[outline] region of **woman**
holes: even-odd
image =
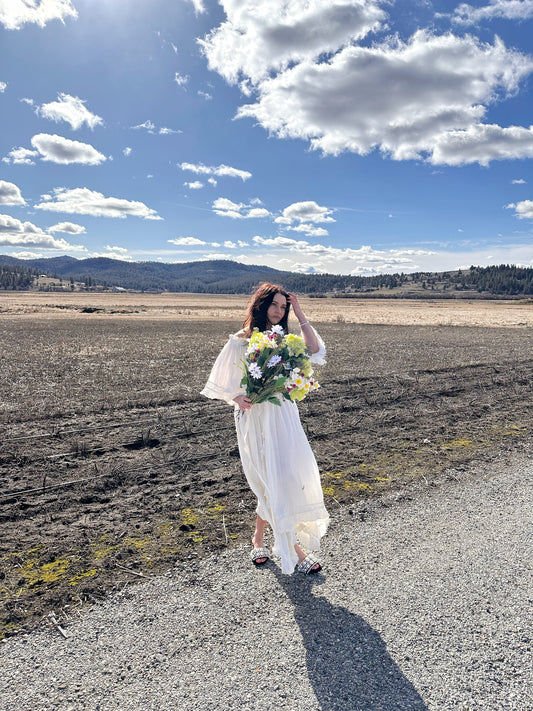
[[[325,364],[325,345],[306,318],[295,294],[286,291],[280,286],[264,282],[257,290],[250,300],[242,330],[231,336],[216,360],[207,383],[202,392],[206,397],[223,400],[235,406],[235,418],[240,457],[247,480],[258,500],[256,525],[253,539],[252,561],[257,565],[265,564],[271,556],[263,541],[265,526],[269,523],[274,535],[273,554],[281,557],[282,573],[292,573],[297,565],[299,571],[308,574],[317,573],[321,568],[320,564],[304,550],[319,550],[321,538],[327,530],[329,519],[324,503],[317,464],[302,427],[295,402],[283,399],[280,406],[267,402],[252,405],[240,383],[243,376],[242,366],[248,339],[255,327],[264,332],[275,325],[280,325],[286,333],[289,312],[291,305],[299,322],[303,338],[312,355],[311,362]]]

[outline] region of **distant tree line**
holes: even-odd
[[[0,265],[0,289],[5,291],[7,290],[11,291],[26,290],[31,289],[34,279],[39,273],[36,269],[19,266]]]
[[[288,290],[316,296],[327,294],[346,296],[362,294],[381,296],[417,296],[423,298],[473,294],[484,296],[528,296],[533,294],[533,269],[507,265],[480,267],[437,273],[433,272],[403,273],[362,276],[323,274],[304,274],[280,271],[266,267],[246,265],[226,260],[169,264],[150,262],[126,262],[104,258],[81,260],[66,257],[36,260],[33,265],[13,264],[14,258],[0,257],[0,289],[7,290],[30,289],[35,276],[46,273],[59,279],[70,280],[72,290],[75,280],[89,289],[118,287],[147,292],[160,291],[223,294],[249,294],[260,281],[270,281],[283,284]]]

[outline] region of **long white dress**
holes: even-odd
[[[233,400],[238,394],[245,394],[245,389],[239,385],[243,375],[241,367],[247,344],[246,340],[236,335],[231,335],[216,360],[206,385],[201,393],[209,398],[222,400],[235,407],[235,421],[241,462],[248,482],[258,501],[257,514],[269,523],[274,535],[273,554],[281,558],[282,573],[292,573],[298,559],[293,545],[298,541],[307,552],[319,550],[321,538],[326,532],[330,518],[324,505],[318,466],[300,421],[297,405],[293,401],[281,400],[281,407],[267,402],[253,405],[248,411],[241,411]],[[312,362],[324,365],[326,352],[323,341],[316,332],[320,350],[311,356]]]

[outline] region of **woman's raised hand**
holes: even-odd
[[[291,292],[287,292],[289,299],[290,304],[292,307],[295,315],[300,322],[304,317],[303,311],[300,305],[296,294]]]
[[[248,410],[252,407],[252,403],[251,401],[247,396],[243,395],[239,395],[232,399],[238,405],[241,410]]]

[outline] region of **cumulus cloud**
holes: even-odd
[[[295,226],[288,226],[287,229],[292,231],[301,232],[309,236],[316,236],[314,237],[326,236],[329,234],[327,230],[323,228],[312,226],[314,225],[306,223],[302,223]]]
[[[356,249],[350,248],[338,248],[320,244],[311,244],[304,240],[297,240],[282,236],[265,238],[260,236],[255,236],[252,241],[257,245],[271,247],[276,251],[284,251],[295,252],[307,259],[312,259],[314,267],[322,271],[340,273],[350,271],[354,273],[361,269],[368,273],[376,273],[402,269],[412,271],[418,269],[417,258],[426,257],[435,253],[425,250],[406,249],[376,250],[366,245]]]
[[[0,93],[3,93],[7,87],[7,83],[3,82],[0,81]]]
[[[36,3],[31,0],[10,0],[0,4],[0,22],[9,30],[17,30],[27,23],[33,23],[43,27],[51,20],[58,19],[62,22],[67,18],[77,19],[77,12],[70,0],[45,0]]]
[[[5,214],[0,214],[0,246],[25,246],[42,248],[47,249],[84,251],[85,247],[70,244],[65,239],[57,239],[44,231],[30,222],[24,222]]]
[[[314,223],[335,222],[335,220],[331,215],[332,210],[326,207],[318,205],[315,201],[304,201],[293,203],[284,209],[282,215],[275,219],[276,223],[289,225],[296,221],[303,223]]]
[[[200,90],[198,90],[196,94],[202,97],[206,100],[212,100],[212,95],[207,92]]]
[[[2,162],[24,165],[35,165],[33,158],[39,156],[39,152],[28,149],[26,148],[20,147],[10,151],[6,156],[2,158]]]
[[[203,245],[207,244],[206,242],[197,238],[193,237],[178,237],[180,238],[170,239],[166,241],[177,246],[190,246]]]
[[[70,124],[73,130],[77,130],[85,124],[92,129],[99,125],[103,125],[103,119],[86,108],[86,101],[68,94],[60,93],[57,101],[44,104],[37,108],[36,111],[40,116],[57,122],[64,121]]]
[[[526,184],[526,181],[523,179],[513,179],[512,182],[512,184],[518,184],[523,185],[521,184]]]
[[[533,219],[533,200],[526,200],[516,203],[511,203],[505,207],[509,209],[515,209],[515,216],[520,219]]]
[[[189,81],[190,77],[187,75],[182,75],[177,72],[176,72],[174,77],[174,81],[179,85],[177,86],[185,86]]]
[[[75,223],[69,222],[62,222],[54,225],[48,228],[48,232],[52,233],[59,232],[71,234],[83,234],[86,232],[86,228],[83,226]]]
[[[304,62],[261,84],[258,102],[240,107],[239,117],[252,117],[270,132],[284,138],[301,138],[310,140],[312,148],[335,155],[348,151],[364,155],[376,148],[397,160],[416,159],[429,155],[433,163],[445,162],[445,152],[438,147],[446,142],[448,132],[465,131],[475,144],[487,105],[499,94],[516,93],[520,81],[533,70],[533,59],[508,49],[497,38],[493,45],[481,43],[473,37],[435,36],[419,30],[408,43],[397,40],[370,47],[348,46],[327,62],[317,63]],[[515,156],[522,156],[522,147],[512,132],[508,136],[509,149],[515,143]]]
[[[24,250],[19,252],[12,252],[12,256],[21,259],[39,259],[45,256],[43,253],[37,252],[33,252]]]
[[[475,7],[467,3],[463,3],[456,8],[452,16],[453,21],[460,24],[476,24],[484,20],[499,19],[524,20],[533,17],[533,0],[490,0],[489,6]]]
[[[107,160],[106,156],[101,153],[89,144],[71,140],[58,135],[45,134],[43,133],[34,136],[31,140],[32,146],[37,149],[43,160],[66,165],[67,164],[77,163],[89,165],[97,165]]]
[[[272,0],[267,3],[258,3],[254,0],[221,0],[228,19],[199,42],[211,69],[218,72],[230,83],[235,84],[242,78],[246,81],[255,84],[269,76],[270,72],[283,70],[295,62],[311,60],[364,37],[373,30],[377,30],[386,17],[378,2],[371,0],[363,3],[358,0],[315,0],[311,3],[303,3],[298,0]]]
[[[214,175],[221,177],[228,177],[241,178],[243,182],[252,177],[252,173],[222,164],[218,166],[207,166],[201,163],[197,164],[184,162],[177,165],[184,171],[189,171],[197,174]]]
[[[240,203],[236,203],[226,198],[218,198],[213,203],[212,207],[214,212],[218,215],[235,219],[261,218],[268,217],[272,214],[264,208],[253,207],[252,204]]]
[[[183,131],[179,129],[173,129],[166,127],[161,127],[158,132],[161,135],[166,135],[179,134],[183,133]]]
[[[199,181],[194,181],[190,182],[185,182],[184,185],[190,189],[196,190],[204,187],[203,183]]]
[[[91,252],[88,256],[91,258],[102,258],[115,259],[125,261],[132,261],[132,258],[129,254],[128,249],[119,246],[115,246],[105,245],[105,252]]]
[[[500,39],[485,43],[470,35],[436,34],[421,29],[405,41],[391,34],[382,42],[368,43],[369,32],[385,29],[386,17],[378,2],[351,0],[317,0],[304,6],[296,0],[274,0],[260,6],[253,0],[221,0],[227,19],[200,42],[211,69],[218,71],[230,84],[240,82],[241,90],[254,99],[238,109],[237,117],[254,119],[273,136],[308,140],[312,148],[334,156],[346,151],[365,155],[376,149],[396,160],[424,159],[436,164],[460,164],[530,156],[529,128],[490,126],[483,122],[489,106],[517,93],[524,79],[533,71],[533,58],[506,47]],[[500,1],[491,3],[492,9],[512,6]],[[456,156],[459,145],[464,148],[464,159]]]
[[[132,148],[130,147],[125,147],[122,152],[124,153],[122,154],[126,157],[130,156],[132,152]]]
[[[135,216],[143,219],[156,220],[162,219],[155,210],[148,207],[142,202],[113,197],[106,197],[101,193],[85,188],[68,189],[64,188],[55,188],[52,195],[41,195],[42,202],[34,206],[41,210],[71,214],[81,214],[125,219],[128,216]]]
[[[459,165],[476,162],[485,166],[493,160],[501,160],[517,158],[533,158],[533,126],[528,128],[513,126],[505,128],[492,124],[479,124],[464,130],[447,132],[440,137],[430,157],[430,162],[436,164]]]
[[[19,187],[13,183],[6,181],[0,180],[0,204],[9,205],[26,205],[26,201],[23,198]]]

